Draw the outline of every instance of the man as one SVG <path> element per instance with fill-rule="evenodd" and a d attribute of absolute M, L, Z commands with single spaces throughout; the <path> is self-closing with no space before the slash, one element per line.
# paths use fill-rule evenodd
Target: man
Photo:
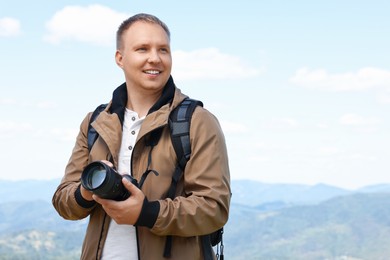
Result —
<path fill-rule="evenodd" d="M 61 216 L 66 219 L 75 220 L 90 217 L 83 245 L 81 259 L 164 259 L 163 255 L 166 248 L 167 236 L 172 236 L 172 246 L 170 250 L 170 259 L 204 259 L 200 236 L 211 233 L 220 228 L 227 222 L 230 202 L 230 178 L 225 140 L 217 119 L 208 111 L 199 106 L 195 110 L 192 117 L 190 132 L 192 153 L 181 179 L 179 180 L 175 199 L 166 198 L 177 161 L 168 126 L 169 113 L 187 97 L 175 85 L 171 75 L 172 61 L 170 45 L 170 32 L 166 25 L 156 17 L 148 14 L 138 14 L 124 21 L 117 30 L 117 50 L 115 56 L 116 63 L 124 72 L 125 82 L 115 90 L 111 101 L 92 124 L 99 135 L 90 152 L 87 145 L 87 135 L 91 112 L 83 119 L 72 154 L 65 170 L 65 174 L 53 197 L 53 205 Z M 84 168 L 93 161 L 101 161 L 115 168 L 120 174 L 128 173 L 139 181 L 144 178 L 141 190 L 123 177 L 122 183 L 132 195 L 124 201 L 118 201 L 100 198 L 84 188 L 80 183 L 80 177 Z"/>

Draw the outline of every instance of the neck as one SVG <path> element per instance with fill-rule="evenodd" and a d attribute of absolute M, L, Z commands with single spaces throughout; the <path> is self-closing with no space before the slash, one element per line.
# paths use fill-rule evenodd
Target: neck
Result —
<path fill-rule="evenodd" d="M 151 107 L 154 105 L 161 95 L 161 91 L 160 91 L 156 93 L 140 93 L 136 91 L 132 91 L 128 87 L 127 91 L 128 93 L 128 97 L 126 107 L 137 113 L 140 116 L 138 117 L 142 117 L 146 116 Z"/>

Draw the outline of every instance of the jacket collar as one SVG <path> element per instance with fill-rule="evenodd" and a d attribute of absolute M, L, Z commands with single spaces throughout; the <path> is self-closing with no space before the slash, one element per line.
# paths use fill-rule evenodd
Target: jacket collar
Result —
<path fill-rule="evenodd" d="M 114 90 L 113 94 L 112 103 L 110 109 L 110 113 L 116 113 L 120 120 L 121 124 L 123 124 L 125 108 L 127 103 L 127 87 L 125 82 L 118 87 Z M 172 103 L 175 91 L 175 85 L 172 76 L 170 76 L 163 90 L 162 94 L 155 104 L 151 108 L 147 113 L 150 114 L 159 109 L 164 105 L 168 103 Z"/>

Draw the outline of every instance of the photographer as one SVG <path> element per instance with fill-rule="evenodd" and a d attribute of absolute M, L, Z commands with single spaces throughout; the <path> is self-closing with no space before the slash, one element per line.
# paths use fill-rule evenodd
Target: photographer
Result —
<path fill-rule="evenodd" d="M 211 233 L 220 228 L 227 222 L 230 202 L 230 179 L 226 147 L 223 134 L 217 119 L 205 109 L 198 106 L 193 113 L 190 127 L 191 157 L 187 164 L 183 175 L 178 181 L 175 199 L 167 198 L 167 192 L 171 184 L 177 158 L 172 144 L 168 123 L 169 115 L 186 97 L 175 85 L 171 75 L 172 61 L 170 45 L 170 33 L 166 25 L 156 17 L 148 14 L 138 14 L 124 21 L 117 30 L 117 49 L 115 55 L 116 64 L 124 71 L 125 83 L 114 90 L 112 98 L 108 105 L 97 117 L 92 124 L 99 136 L 89 152 L 88 145 L 88 131 L 92 113 L 88 114 L 82 122 L 75 146 L 65 170 L 65 174 L 53 197 L 53 204 L 58 213 L 65 219 L 74 220 L 90 217 L 82 249 L 81 259 L 144 259 L 149 260 L 168 259 L 205 259 L 200 240 L 200 236 Z M 125 177 L 121 180 L 123 185 L 131 195 L 123 200 L 115 200 L 100 197 L 81 185 L 81 175 L 86 166 L 95 161 L 101 161 L 121 174 L 129 173 L 138 183 L 143 180 L 140 189 Z M 167 254 L 166 250 L 167 235 L 172 237 L 172 244 Z"/>

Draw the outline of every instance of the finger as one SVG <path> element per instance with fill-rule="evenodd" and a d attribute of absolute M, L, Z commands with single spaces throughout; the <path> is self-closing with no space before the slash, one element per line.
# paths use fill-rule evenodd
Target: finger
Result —
<path fill-rule="evenodd" d="M 104 199 L 97 196 L 98 195 L 93 195 L 95 199 L 94 200 L 101 205 L 106 212 L 117 208 L 118 206 L 118 202 L 113 200 L 108 199 Z"/>
<path fill-rule="evenodd" d="M 129 180 L 125 177 L 123 177 L 122 180 L 122 182 L 124 186 L 131 194 L 135 194 L 136 192 L 140 191 L 137 186 L 136 186 Z"/>
<path fill-rule="evenodd" d="M 111 200 L 104 199 L 94 194 L 93 193 L 92 197 L 96 202 L 102 205 L 106 205 L 111 202 L 109 201 Z"/>
<path fill-rule="evenodd" d="M 94 194 L 92 195 L 92 199 L 96 201 L 97 203 L 101 204 L 101 198 Z"/>
<path fill-rule="evenodd" d="M 82 196 L 85 200 L 92 201 L 93 199 L 92 194 L 93 196 L 92 192 L 91 192 L 86 189 L 81 185 L 80 187 L 80 191 Z"/>
<path fill-rule="evenodd" d="M 102 162 L 109 166 L 109 167 L 113 167 L 113 164 L 109 161 L 105 160 L 101 160 L 101 162 Z"/>

